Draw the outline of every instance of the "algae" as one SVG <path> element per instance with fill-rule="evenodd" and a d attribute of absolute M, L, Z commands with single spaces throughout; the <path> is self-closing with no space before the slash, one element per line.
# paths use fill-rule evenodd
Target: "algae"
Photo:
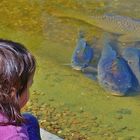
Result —
<path fill-rule="evenodd" d="M 20 42 L 24 44 L 35 56 L 37 60 L 37 70 L 35 75 L 33 87 L 31 89 L 30 101 L 24 109 L 23 111 L 30 111 L 38 117 L 41 127 L 53 133 L 54 133 L 67 140 L 109 140 L 140 139 L 140 118 L 139 120 L 140 112 L 140 96 L 116 97 L 112 96 L 106 91 L 100 87 L 96 81 L 93 81 L 82 75 L 82 73 L 73 70 L 68 66 L 63 65 L 69 62 L 76 43 L 77 35 L 79 30 L 83 30 L 88 41 L 92 41 L 94 37 L 101 37 L 102 31 L 83 22 L 72 19 L 66 19 L 54 17 L 47 12 L 48 8 L 54 4 L 62 5 L 67 8 L 71 8 L 91 14 L 99 13 L 100 14 L 113 12 L 134 17 L 140 17 L 140 15 L 137 15 L 140 5 L 133 5 L 139 1 L 134 2 L 123 0 L 99 0 L 95 1 L 87 0 L 61 0 L 43 1 L 23 0 L 19 1 L 15 0 L 10 1 L 6 0 L 1 2 L 0 17 L 1 22 L 0 27 L 0 37 Z M 129 11 L 126 10 L 127 5 L 130 5 Z M 130 12 L 135 7 L 136 11 Z M 116 5 L 120 6 L 117 10 Z"/>

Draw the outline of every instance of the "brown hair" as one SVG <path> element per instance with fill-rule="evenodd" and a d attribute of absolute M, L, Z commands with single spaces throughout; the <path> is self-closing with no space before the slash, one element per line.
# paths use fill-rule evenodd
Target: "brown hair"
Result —
<path fill-rule="evenodd" d="M 18 99 L 21 95 L 23 90 L 27 87 L 27 83 L 30 77 L 34 72 L 36 67 L 35 60 L 35 59 L 30 53 L 22 44 L 7 40 L 0 39 L 0 113 L 4 114 L 8 119 L 8 125 L 9 123 L 11 124 L 16 123 L 14 124 L 19 125 L 25 121 L 20 112 L 20 108 Z M 16 96 L 11 96 L 11 91 L 13 87 L 16 88 L 17 92 Z"/>

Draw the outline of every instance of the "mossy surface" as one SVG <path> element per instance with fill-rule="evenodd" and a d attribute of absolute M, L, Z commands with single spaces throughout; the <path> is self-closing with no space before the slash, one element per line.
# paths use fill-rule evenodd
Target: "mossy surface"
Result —
<path fill-rule="evenodd" d="M 34 83 L 31 89 L 30 101 L 24 109 L 25 110 L 33 113 L 38 117 L 40 124 L 43 128 L 64 138 L 67 140 L 110 140 L 136 140 L 140 139 L 140 118 L 139 120 L 140 112 L 140 96 L 115 97 L 100 87 L 98 83 L 87 78 L 81 73 L 76 71 L 65 65 L 66 64 L 70 63 L 72 53 L 76 45 L 77 35 L 80 30 L 84 31 L 86 39 L 91 43 L 94 37 L 100 37 L 103 32 L 102 30 L 94 27 L 79 20 L 66 18 L 60 18 L 50 14 L 56 12 L 53 8 L 50 13 L 50 7 L 54 5 L 59 7 L 60 5 L 70 9 L 78 10 L 87 14 L 102 14 L 112 12 L 117 12 L 115 13 L 135 17 L 140 17 L 140 15 L 136 15 L 136 11 L 131 12 L 129 7 L 129 11 L 123 7 L 127 7 L 126 0 L 121 1 L 113 0 L 115 1 L 107 0 L 100 1 L 68 0 L 52 0 L 48 1 L 26 0 L 11 0 L 6 0 L 1 2 L 0 15 L 0 37 L 3 38 L 21 42 L 33 53 L 37 60 L 37 68 L 34 80 Z M 133 6 L 136 1 L 134 2 L 129 2 L 128 5 Z M 135 10 L 138 10 L 140 6 L 138 4 Z M 119 5 L 121 9 L 116 9 L 117 5 Z"/>

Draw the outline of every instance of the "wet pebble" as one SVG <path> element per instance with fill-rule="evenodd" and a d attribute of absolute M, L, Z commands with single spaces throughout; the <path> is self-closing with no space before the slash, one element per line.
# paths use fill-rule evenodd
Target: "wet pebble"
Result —
<path fill-rule="evenodd" d="M 84 111 L 83 107 L 80 107 L 80 111 L 78 112 L 83 113 Z"/>
<path fill-rule="evenodd" d="M 125 127 L 122 127 L 115 131 L 119 132 L 123 132 L 122 131 L 127 129 L 127 126 L 123 126 Z"/>
<path fill-rule="evenodd" d="M 99 127 L 99 124 L 97 123 L 93 123 L 94 128 L 95 127 Z"/>
<path fill-rule="evenodd" d="M 53 102 L 55 100 L 52 98 L 50 98 L 49 101 Z"/>
<path fill-rule="evenodd" d="M 115 118 L 119 120 L 123 119 L 123 116 L 121 115 L 116 115 Z"/>
<path fill-rule="evenodd" d="M 93 115 L 92 120 L 97 120 L 97 118 L 98 117 L 94 116 Z"/>

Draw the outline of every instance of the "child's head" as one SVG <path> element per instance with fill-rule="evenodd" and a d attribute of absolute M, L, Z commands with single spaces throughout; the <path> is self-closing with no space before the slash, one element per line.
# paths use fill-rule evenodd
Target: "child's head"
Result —
<path fill-rule="evenodd" d="M 30 87 L 32 83 L 36 65 L 35 64 L 35 60 L 34 58 L 26 48 L 22 45 L 18 43 L 6 40 L 4 40 L 0 39 L 0 112 L 8 117 L 10 123 L 15 122 L 18 124 L 19 124 L 25 121 L 24 120 L 21 115 L 20 110 L 26 103 L 28 101 L 29 93 L 29 87 Z"/>

